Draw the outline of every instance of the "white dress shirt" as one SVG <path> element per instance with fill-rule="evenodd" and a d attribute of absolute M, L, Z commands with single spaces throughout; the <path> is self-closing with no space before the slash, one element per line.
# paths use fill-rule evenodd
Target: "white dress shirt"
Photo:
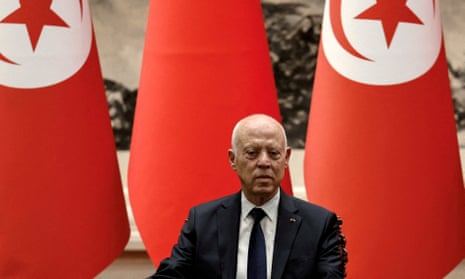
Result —
<path fill-rule="evenodd" d="M 237 268 L 236 279 L 243 279 L 247 278 L 248 247 L 251 232 L 254 222 L 253 217 L 249 215 L 250 211 L 257 206 L 248 201 L 243 192 L 241 194 L 241 211 L 239 232 L 239 236 L 237 260 Z M 271 200 L 259 207 L 263 209 L 267 215 L 262 219 L 260 223 L 264 234 L 266 249 L 267 278 L 271 279 L 272 262 L 273 258 L 274 242 L 276 230 L 278 209 L 280 196 L 279 190 L 276 195 Z"/>

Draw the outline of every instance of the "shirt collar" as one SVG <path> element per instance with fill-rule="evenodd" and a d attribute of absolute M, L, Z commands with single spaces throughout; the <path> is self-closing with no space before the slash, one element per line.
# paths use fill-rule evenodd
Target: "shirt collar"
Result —
<path fill-rule="evenodd" d="M 268 218 L 273 222 L 276 220 L 277 216 L 278 207 L 280 198 L 280 190 L 278 190 L 276 195 L 271 199 L 261 206 L 258 206 L 258 208 L 262 208 L 265 212 L 266 213 Z M 248 215 L 253 208 L 257 207 L 246 198 L 242 190 L 241 192 L 241 220 L 244 220 Z"/>

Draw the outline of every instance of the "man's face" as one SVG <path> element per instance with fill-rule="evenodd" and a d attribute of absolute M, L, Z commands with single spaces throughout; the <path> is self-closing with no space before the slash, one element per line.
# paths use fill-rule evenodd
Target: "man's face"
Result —
<path fill-rule="evenodd" d="M 278 190 L 280 183 L 284 176 L 285 168 L 287 167 L 290 154 L 290 149 L 285 147 L 285 141 L 281 128 L 274 123 L 264 122 L 256 122 L 243 125 L 237 135 L 236 148 L 235 152 L 229 149 L 229 156 L 232 167 L 237 173 L 240 179 L 244 193 L 249 200 L 257 205 L 262 204 L 272 198 Z"/>

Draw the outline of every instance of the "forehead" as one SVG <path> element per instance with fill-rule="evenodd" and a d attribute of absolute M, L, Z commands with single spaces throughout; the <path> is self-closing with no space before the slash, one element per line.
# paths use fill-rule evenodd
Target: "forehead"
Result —
<path fill-rule="evenodd" d="M 244 147 L 252 146 L 256 146 L 263 145 L 277 147 L 284 147 L 285 143 L 284 136 L 282 130 L 279 126 L 274 123 L 270 122 L 254 122 L 250 123 L 244 123 L 244 125 L 240 127 L 238 135 L 238 144 Z"/>

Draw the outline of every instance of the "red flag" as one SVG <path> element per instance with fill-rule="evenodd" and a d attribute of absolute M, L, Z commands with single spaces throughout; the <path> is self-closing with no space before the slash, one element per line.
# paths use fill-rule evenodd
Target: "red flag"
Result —
<path fill-rule="evenodd" d="M 279 119 L 279 110 L 261 9 L 260 1 L 241 0 L 235 1 L 152 1 L 150 7 L 142 69 L 134 126 L 129 167 L 129 193 L 135 219 L 148 252 L 155 264 L 162 258 L 168 256 L 190 207 L 201 202 L 220 197 L 240 190 L 240 183 L 228 162 L 227 151 L 231 146 L 231 132 L 237 120 L 251 113 L 266 113 Z M 284 189 L 290 193 L 290 183 L 286 182 Z"/>
<path fill-rule="evenodd" d="M 92 27 L 88 1 L 10 1 L 0 0 L 0 125 L 2 132 L 0 143 L 0 278 L 93 278 L 121 253 L 129 237 L 129 229 L 116 156 L 115 148 Z"/>
<path fill-rule="evenodd" d="M 349 256 L 348 278 L 441 278 L 454 268 L 465 255 L 465 200 L 453 110 L 444 50 L 438 1 L 407 1 L 329 0 L 326 4 L 323 20 L 321 45 L 316 73 L 305 153 L 305 177 L 309 199 L 335 210 L 343 218 Z"/>

